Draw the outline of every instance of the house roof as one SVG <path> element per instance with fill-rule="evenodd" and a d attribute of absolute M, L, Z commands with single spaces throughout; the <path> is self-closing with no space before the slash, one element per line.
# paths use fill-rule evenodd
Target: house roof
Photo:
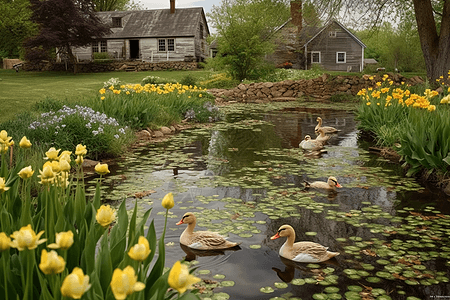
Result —
<path fill-rule="evenodd" d="M 306 41 L 303 46 L 306 46 L 318 36 L 326 29 L 333 24 L 335 24 L 339 26 L 340 27 L 351 36 L 353 40 L 361 46 L 361 47 L 366 48 L 366 45 L 360 40 L 352 33 L 340 23 L 337 21 L 333 19 L 334 20 L 331 20 L 325 25 L 316 32 L 310 39 L 306 39 Z M 308 28 L 303 28 L 306 29 Z"/>
<path fill-rule="evenodd" d="M 142 10 L 140 11 L 109 11 L 97 13 L 101 20 L 112 27 L 112 18 L 117 17 L 122 18 L 122 28 L 111 28 L 111 33 L 105 36 L 105 38 L 113 39 L 116 38 L 131 38 L 154 37 L 176 37 L 195 36 L 198 29 L 198 24 L 202 17 L 206 25 L 205 29 L 209 36 L 209 31 L 204 12 L 203 7 L 195 7 L 191 8 L 176 8 L 175 13 L 171 14 L 169 9 Z"/>

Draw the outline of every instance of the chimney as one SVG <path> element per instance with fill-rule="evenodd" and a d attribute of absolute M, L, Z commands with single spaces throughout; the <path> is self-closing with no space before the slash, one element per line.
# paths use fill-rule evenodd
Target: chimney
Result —
<path fill-rule="evenodd" d="M 291 4 L 291 8 L 290 6 L 291 13 L 292 23 L 297 26 L 297 29 L 299 33 L 302 29 L 302 1 L 300 0 L 294 0 L 290 2 Z"/>
<path fill-rule="evenodd" d="M 174 14 L 175 12 L 175 0 L 170 0 L 170 14 Z"/>

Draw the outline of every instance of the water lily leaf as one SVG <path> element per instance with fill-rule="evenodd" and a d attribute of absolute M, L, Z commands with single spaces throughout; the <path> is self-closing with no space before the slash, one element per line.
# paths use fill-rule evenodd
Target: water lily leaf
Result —
<path fill-rule="evenodd" d="M 275 282 L 274 285 L 275 287 L 280 289 L 285 288 L 289 287 L 288 286 L 288 284 L 284 282 Z"/>
<path fill-rule="evenodd" d="M 270 293 L 274 292 L 274 289 L 272 287 L 268 286 L 266 287 L 262 287 L 260 290 L 261 292 L 266 293 Z"/>
<path fill-rule="evenodd" d="M 226 277 L 226 276 L 221 274 L 217 274 L 212 277 L 215 279 L 222 279 Z"/>
<path fill-rule="evenodd" d="M 233 281 L 222 281 L 220 284 L 225 287 L 230 287 L 235 285 L 235 282 Z"/>

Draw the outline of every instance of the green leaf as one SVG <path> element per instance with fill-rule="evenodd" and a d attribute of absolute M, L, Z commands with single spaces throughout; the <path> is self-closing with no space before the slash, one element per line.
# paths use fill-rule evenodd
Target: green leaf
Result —
<path fill-rule="evenodd" d="M 97 256 L 96 264 L 95 269 L 98 273 L 101 286 L 104 294 L 106 292 L 111 282 L 113 270 L 111 258 L 111 252 L 109 247 L 108 238 L 108 234 L 106 230 L 102 237 L 100 250 Z"/>
<path fill-rule="evenodd" d="M 132 216 L 129 223 L 128 243 L 129 248 L 130 247 L 135 238 L 136 225 L 137 211 L 137 199 L 136 199 L 134 208 Z"/>

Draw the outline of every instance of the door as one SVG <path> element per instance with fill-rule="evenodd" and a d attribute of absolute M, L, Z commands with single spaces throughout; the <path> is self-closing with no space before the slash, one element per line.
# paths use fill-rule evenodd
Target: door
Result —
<path fill-rule="evenodd" d="M 130 59 L 137 59 L 141 58 L 139 56 L 140 51 L 139 48 L 139 40 L 129 40 L 130 46 Z"/>

